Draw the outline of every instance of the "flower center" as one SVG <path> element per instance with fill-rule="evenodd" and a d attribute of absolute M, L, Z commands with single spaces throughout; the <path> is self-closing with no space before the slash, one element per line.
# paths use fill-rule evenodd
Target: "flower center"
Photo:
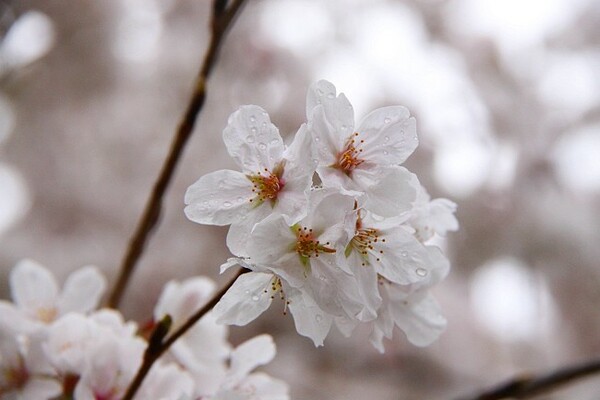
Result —
<path fill-rule="evenodd" d="M 23 388 L 27 383 L 30 377 L 29 373 L 24 364 L 23 358 L 19 357 L 19 362 L 17 366 L 10 366 L 0 371 L 2 374 L 0 381 L 4 382 L 0 387 L 0 393 L 3 393 L 4 390 L 9 391 Z"/>
<path fill-rule="evenodd" d="M 361 149 L 357 149 L 357 147 L 364 143 L 364 140 L 358 140 L 359 133 L 354 133 L 347 142 L 345 148 L 338 156 L 336 162 L 331 166 L 333 167 L 342 170 L 346 175 L 350 175 L 353 170 L 358 166 L 364 162 L 364 160 L 358 157 L 363 150 Z"/>
<path fill-rule="evenodd" d="M 306 227 L 295 226 L 291 228 L 294 230 L 297 236 L 297 240 L 294 246 L 294 249 L 298 254 L 303 265 L 307 266 L 311 257 L 319 257 L 319 253 L 334 253 L 337 251 L 329 247 L 330 242 L 326 242 L 325 244 L 321 244 L 320 241 L 315 239 L 313 235 L 313 230 Z"/>
<path fill-rule="evenodd" d="M 363 259 L 362 266 L 369 264 L 369 253 L 376 253 L 375 257 L 376 261 L 380 261 L 383 254 L 383 250 L 375 250 L 374 244 L 380 241 L 384 243 L 386 238 L 380 238 L 378 230 L 371 228 L 358 228 L 355 234 L 346 248 L 345 253 L 346 257 L 348 257 L 352 250 L 357 250 Z"/>
<path fill-rule="evenodd" d="M 285 302 L 284 303 L 283 315 L 287 315 L 287 309 L 291 301 L 287 299 L 283 289 L 282 283 L 280 278 L 274 275 L 270 283 L 270 297 L 273 301 L 278 293 L 280 299 Z M 264 289 L 264 293 L 269 294 L 269 289 Z"/>
<path fill-rule="evenodd" d="M 256 175 L 247 175 L 247 177 L 253 184 L 252 192 L 256 194 L 255 198 L 248 200 L 257 206 L 261 204 L 266 200 L 270 200 L 273 206 L 276 201 L 279 193 L 286 184 L 282 178 L 284 166 L 280 163 L 270 172 L 266 167 L 263 172 L 259 171 Z"/>

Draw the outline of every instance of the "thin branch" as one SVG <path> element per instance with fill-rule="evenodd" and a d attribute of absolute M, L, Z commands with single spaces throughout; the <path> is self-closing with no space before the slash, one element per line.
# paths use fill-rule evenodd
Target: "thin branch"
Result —
<path fill-rule="evenodd" d="M 600 359 L 596 359 L 579 364 L 559 369 L 543 375 L 535 376 L 528 376 L 526 375 L 515 378 L 487 391 L 475 395 L 471 397 L 462 398 L 457 400 L 499 400 L 508 398 L 521 399 L 525 399 L 545 393 L 564 385 L 600 372 Z"/>
<path fill-rule="evenodd" d="M 170 335 L 166 336 L 171 322 L 168 315 L 159 322 L 152 333 L 148 342 L 148 346 L 145 351 L 142 364 L 139 369 L 122 400 L 131 400 L 141 385 L 153 365 L 166 351 L 198 321 L 215 306 L 222 297 L 229 289 L 240 275 L 250 271 L 245 269 L 240 269 L 230 282 L 211 298 L 211 300 L 198 310 L 180 327 Z"/>
<path fill-rule="evenodd" d="M 108 307 L 117 307 L 138 261 L 145 247 L 151 232 L 158 221 L 161 211 L 164 194 L 172 178 L 175 169 L 187 141 L 191 135 L 198 115 L 202 108 L 206 97 L 206 82 L 216 62 L 219 49 L 226 32 L 243 4 L 246 0 L 234 0 L 228 9 L 222 9 L 224 1 L 220 0 L 215 0 L 211 23 L 211 40 L 195 83 L 193 92 L 184 115 L 177 129 L 168 155 L 164 163 L 136 229 L 130 240 L 127 250 L 122 262 L 117 280 L 108 300 Z"/>

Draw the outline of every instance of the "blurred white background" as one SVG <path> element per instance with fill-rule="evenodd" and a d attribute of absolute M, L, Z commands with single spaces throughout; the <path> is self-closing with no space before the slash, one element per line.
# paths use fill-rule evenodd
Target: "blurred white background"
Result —
<path fill-rule="evenodd" d="M 425 349 L 414 348 L 398 333 L 382 356 L 369 346 L 362 331 L 349 340 L 335 334 L 320 350 L 295 333 L 291 319 L 275 307 L 247 328 L 232 328 L 234 343 L 262 331 L 273 334 L 280 350 L 269 371 L 291 383 L 293 399 L 448 399 L 494 383 L 524 370 L 544 370 L 583 360 L 600 351 L 600 6 L 595 0 L 327 0 L 250 0 L 226 42 L 210 85 L 207 103 L 169 191 L 162 220 L 141 261 L 123 305 L 127 317 L 146 320 L 162 286 L 168 279 L 204 274 L 223 282 L 229 277 L 218 277 L 218 266 L 229 255 L 224 243 L 226 228 L 200 226 L 184 219 L 183 191 L 200 176 L 213 170 L 233 167 L 220 137 L 228 115 L 243 103 L 265 107 L 284 136 L 293 134 L 303 120 L 306 88 L 316 79 L 329 79 L 350 98 L 359 119 L 375 107 L 405 104 L 417 118 L 421 145 L 407 163 L 435 197 L 447 197 L 458 203 L 459 232 L 438 240 L 453 261 L 453 271 L 435 292 L 450 322 L 440 341 Z M 143 0 L 50 2 L 42 0 L 0 1 L 0 297 L 9 298 L 7 274 L 20 258 L 32 258 L 52 269 L 61 278 L 82 265 L 95 264 L 113 278 L 177 126 L 208 39 L 209 0 Z M 600 377 L 542 398 L 598 400 Z"/>

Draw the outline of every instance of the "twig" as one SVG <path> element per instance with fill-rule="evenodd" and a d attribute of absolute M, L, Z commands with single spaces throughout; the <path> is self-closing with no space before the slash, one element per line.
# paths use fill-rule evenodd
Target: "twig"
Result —
<path fill-rule="evenodd" d="M 519 399 L 527 399 L 550 391 L 558 387 L 600 372 L 600 359 L 588 361 L 581 364 L 563 368 L 553 371 L 544 375 L 534 376 L 521 376 L 515 378 L 487 391 L 475 395 L 471 397 L 460 398 L 456 400 L 499 400 L 508 398 Z"/>
<path fill-rule="evenodd" d="M 193 130 L 197 117 L 203 106 L 206 96 L 206 82 L 215 64 L 220 46 L 227 30 L 245 1 L 246 0 L 233 0 L 230 6 L 226 9 L 224 0 L 215 0 L 212 10 L 211 28 L 212 32 L 210 43 L 195 83 L 194 90 L 184 115 L 177 129 L 168 155 L 164 163 L 161 171 L 155 183 L 144 211 L 131 238 L 119 271 L 119 275 L 107 303 L 108 307 L 117 307 L 137 263 L 144 249 L 150 234 L 157 222 L 161 212 L 163 196 L 170 182 L 185 145 Z"/>
<path fill-rule="evenodd" d="M 169 336 L 167 335 L 171 322 L 170 316 L 165 316 L 157 325 L 152 333 L 148 342 L 148 346 L 145 351 L 142 364 L 139 369 L 122 400 L 131 400 L 143 382 L 154 363 L 182 336 L 197 322 L 218 303 L 221 298 L 233 284 L 238 277 L 249 270 L 240 269 L 232 280 L 224 287 L 219 292 L 215 294 L 211 300 L 189 318 L 185 323 Z"/>

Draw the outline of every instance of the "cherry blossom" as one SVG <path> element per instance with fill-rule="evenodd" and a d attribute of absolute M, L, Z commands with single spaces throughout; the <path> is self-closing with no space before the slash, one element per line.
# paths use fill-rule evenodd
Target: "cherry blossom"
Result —
<path fill-rule="evenodd" d="M 10 286 L 14 304 L 6 301 L 0 301 L 0 309 L 14 325 L 19 325 L 22 329 L 29 330 L 39 328 L 50 323 L 60 316 L 72 311 L 86 313 L 96 308 L 106 287 L 106 280 L 95 267 L 88 266 L 75 271 L 67 278 L 62 291 L 59 291 L 56 279 L 46 268 L 31 260 L 23 260 L 15 266 L 10 275 Z"/>
<path fill-rule="evenodd" d="M 201 224 L 224 225 L 232 224 L 226 241 L 232 253 L 241 256 L 246 255 L 244 247 L 254 225 L 273 213 L 284 216 L 293 224 L 304 215 L 307 198 L 305 193 L 310 186 L 314 169 L 310 156 L 303 158 L 301 154 L 310 154 L 310 144 L 305 129 L 301 128 L 296 135 L 293 143 L 286 148 L 277 128 L 272 124 L 267 113 L 261 107 L 248 105 L 242 107 L 230 116 L 228 124 L 223 133 L 223 138 L 228 151 L 242 171 L 220 170 L 205 175 L 188 188 L 184 199 L 186 204 L 185 213 L 190 220 Z"/>
<path fill-rule="evenodd" d="M 306 110 L 308 120 L 307 127 L 312 138 L 318 163 L 317 172 L 324 185 L 365 192 L 366 196 L 365 208 L 384 216 L 394 216 L 409 210 L 415 197 L 415 190 L 409 183 L 412 173 L 400 166 L 415 149 L 418 144 L 415 120 L 406 108 L 401 106 L 393 106 L 377 109 L 366 116 L 360 124 L 355 128 L 353 107 L 343 93 L 336 97 L 336 87 L 328 81 L 320 80 L 308 90 Z"/>

